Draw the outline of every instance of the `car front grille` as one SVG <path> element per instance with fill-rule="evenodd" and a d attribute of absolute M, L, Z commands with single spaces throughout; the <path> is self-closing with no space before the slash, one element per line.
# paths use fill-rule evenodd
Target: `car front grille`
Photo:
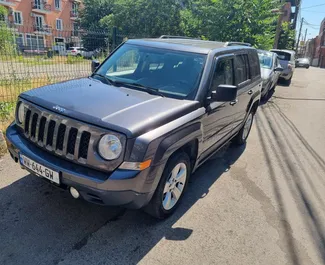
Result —
<path fill-rule="evenodd" d="M 34 112 L 30 109 L 28 109 L 25 116 L 25 136 L 32 141 L 45 148 L 51 151 L 57 152 L 61 155 L 65 156 L 70 159 L 74 159 L 76 154 L 77 161 L 80 158 L 87 159 L 88 155 L 89 145 L 91 134 L 78 128 L 65 124 L 64 121 L 59 118 L 51 118 L 47 116 L 43 116 L 42 113 Z M 77 141 L 79 137 L 80 141 Z"/>
<path fill-rule="evenodd" d="M 23 136 L 40 148 L 63 158 L 82 165 L 106 172 L 115 170 L 123 161 L 123 154 L 117 159 L 109 162 L 101 158 L 97 152 L 97 145 L 102 135 L 109 133 L 115 135 L 120 139 L 123 146 L 126 144 L 126 138 L 120 134 L 79 121 L 64 116 L 53 112 L 33 104 L 25 102 L 25 121 L 21 124 L 17 123 L 21 129 Z"/>

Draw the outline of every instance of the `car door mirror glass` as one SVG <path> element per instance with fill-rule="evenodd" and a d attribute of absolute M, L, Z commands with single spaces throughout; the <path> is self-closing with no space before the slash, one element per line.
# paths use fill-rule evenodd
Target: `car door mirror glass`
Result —
<path fill-rule="evenodd" d="M 237 97 L 237 86 L 231 85 L 220 85 L 215 89 L 217 90 L 212 91 L 211 96 L 211 101 L 216 102 L 229 102 L 234 101 Z"/>

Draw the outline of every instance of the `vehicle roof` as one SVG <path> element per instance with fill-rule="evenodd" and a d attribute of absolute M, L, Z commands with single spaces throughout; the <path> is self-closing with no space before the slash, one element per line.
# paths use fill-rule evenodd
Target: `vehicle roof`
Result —
<path fill-rule="evenodd" d="M 223 50 L 230 50 L 247 49 L 251 49 L 249 50 L 256 49 L 246 46 L 227 46 L 226 47 L 227 43 L 214 41 L 209 41 L 193 39 L 177 39 L 175 38 L 165 39 L 159 38 L 161 39 L 140 39 L 128 40 L 127 43 L 132 44 L 145 46 L 152 47 L 168 49 L 182 51 L 186 51 L 195 53 L 208 54 L 210 51 L 218 49 Z"/>
<path fill-rule="evenodd" d="M 295 51 L 291 50 L 282 49 L 284 50 L 280 49 L 272 49 L 269 51 L 273 52 L 277 52 L 277 51 L 289 53 L 294 55 L 295 53 Z"/>

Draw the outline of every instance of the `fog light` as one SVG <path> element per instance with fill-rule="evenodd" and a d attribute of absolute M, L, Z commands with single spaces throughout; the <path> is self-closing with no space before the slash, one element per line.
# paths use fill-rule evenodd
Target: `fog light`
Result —
<path fill-rule="evenodd" d="M 70 192 L 73 198 L 78 199 L 80 196 L 79 192 L 73 187 L 70 187 Z"/>

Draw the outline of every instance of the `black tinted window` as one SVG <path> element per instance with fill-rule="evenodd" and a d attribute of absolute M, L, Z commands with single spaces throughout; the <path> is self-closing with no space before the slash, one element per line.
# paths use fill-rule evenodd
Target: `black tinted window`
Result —
<path fill-rule="evenodd" d="M 252 79 L 253 79 L 260 76 L 260 67 L 259 58 L 257 54 L 258 53 L 251 53 L 249 57 L 249 61 L 251 74 Z"/>
<path fill-rule="evenodd" d="M 236 70 L 237 84 L 240 84 L 248 80 L 249 78 L 249 70 L 248 57 L 245 53 L 244 55 L 237 55 L 236 58 Z"/>
<path fill-rule="evenodd" d="M 218 63 L 215 71 L 212 85 L 212 89 L 214 90 L 220 85 L 234 85 L 234 72 L 233 59 L 221 59 Z"/>

